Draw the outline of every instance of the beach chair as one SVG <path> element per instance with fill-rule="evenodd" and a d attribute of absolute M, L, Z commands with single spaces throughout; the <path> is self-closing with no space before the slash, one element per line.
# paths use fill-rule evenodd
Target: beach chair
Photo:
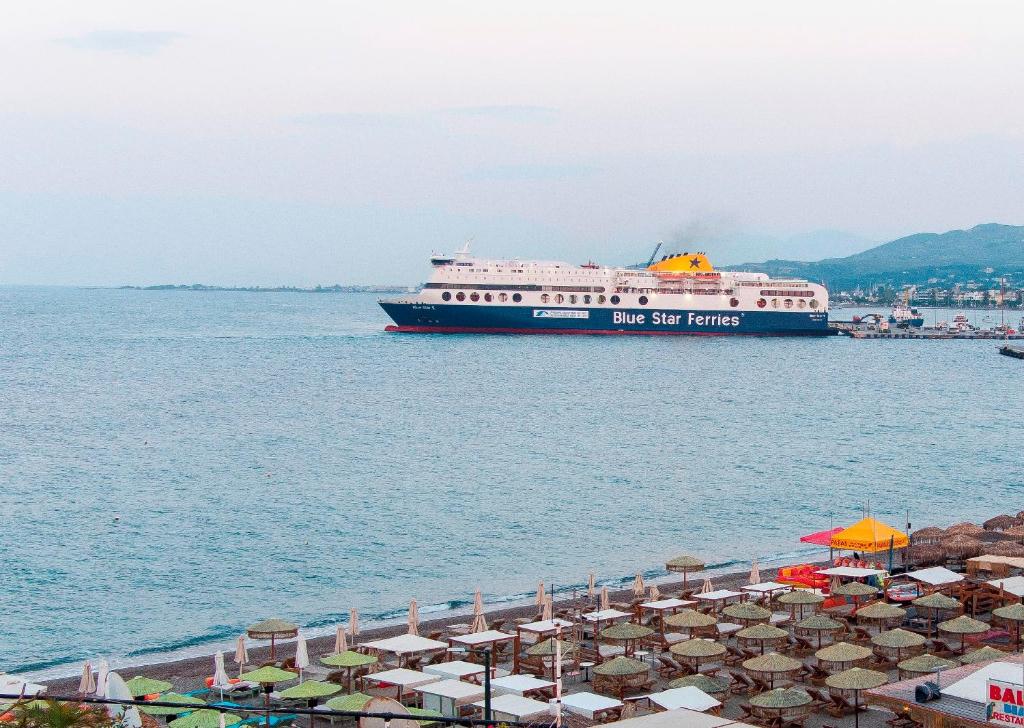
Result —
<path fill-rule="evenodd" d="M 812 699 L 811 710 L 818 710 L 830 704 L 831 700 L 818 689 L 809 687 L 804 690 Z"/>
<path fill-rule="evenodd" d="M 749 704 L 740 704 L 739 707 L 741 714 L 736 718 L 736 722 L 745 723 L 753 721 L 757 719 L 753 712 L 753 707 Z"/>
<path fill-rule="evenodd" d="M 873 635 L 866 629 L 859 626 L 854 626 L 854 635 L 852 639 L 853 643 L 870 643 Z"/>
<path fill-rule="evenodd" d="M 754 681 L 747 675 L 738 671 L 728 670 L 729 674 L 733 680 L 731 691 L 734 695 L 743 692 L 751 693 L 756 690 Z"/>
<path fill-rule="evenodd" d="M 492 630 L 501 631 L 507 620 L 506 618 L 499 618 L 491 621 L 490 627 Z"/>
<path fill-rule="evenodd" d="M 830 697 L 830 705 L 826 706 L 826 711 L 834 717 L 840 718 L 857 712 L 857 708 L 844 697 L 840 695 L 831 694 Z M 866 706 L 859 706 L 859 710 L 864 710 Z"/>
<path fill-rule="evenodd" d="M 815 646 L 808 638 L 796 636 L 794 638 L 796 644 L 794 652 L 799 656 L 805 656 L 815 652 Z"/>
<path fill-rule="evenodd" d="M 427 633 L 427 639 L 436 641 L 440 641 L 443 634 L 443 630 L 435 630 Z"/>
<path fill-rule="evenodd" d="M 683 676 L 687 674 L 684 670 L 682 665 L 672 658 L 659 655 L 657 658 L 659 665 L 657 671 L 660 676 L 666 679 L 674 679 Z"/>
<path fill-rule="evenodd" d="M 951 657 L 956 654 L 955 650 L 948 645 L 945 641 L 937 639 L 931 639 L 931 654 L 940 657 Z"/>

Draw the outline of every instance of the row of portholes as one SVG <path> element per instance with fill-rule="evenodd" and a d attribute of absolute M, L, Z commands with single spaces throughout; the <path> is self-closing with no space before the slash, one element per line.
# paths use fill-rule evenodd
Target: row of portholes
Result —
<path fill-rule="evenodd" d="M 476 292 L 471 292 L 468 297 L 471 302 L 478 302 L 481 298 L 480 294 Z M 460 302 L 465 301 L 467 297 L 465 292 L 460 291 L 455 294 L 455 299 Z M 503 303 L 508 301 L 509 297 L 507 293 L 502 292 L 497 295 L 497 300 Z M 444 291 L 441 296 L 442 300 L 446 302 L 452 300 L 452 294 L 448 291 Z M 512 302 L 518 303 L 522 301 L 522 295 L 518 292 L 511 295 Z M 495 297 L 490 292 L 483 294 L 483 300 L 486 302 L 492 302 Z"/>
<path fill-rule="evenodd" d="M 798 299 L 795 304 L 799 309 L 803 309 L 809 306 L 812 309 L 817 309 L 820 303 L 815 299 L 811 299 L 809 303 L 803 299 Z M 782 308 L 791 309 L 795 306 L 793 299 L 787 298 L 781 301 Z M 768 301 L 762 297 L 757 300 L 757 307 L 764 308 L 768 305 Z M 771 307 L 777 310 L 780 306 L 780 299 L 776 298 L 771 298 Z"/>
<path fill-rule="evenodd" d="M 556 294 L 553 301 L 558 304 L 565 303 L 567 299 L 569 304 L 576 305 L 582 298 L 582 303 L 591 304 L 594 298 L 590 295 L 578 296 L 572 293 L 567 297 L 562 294 Z M 507 293 L 501 292 L 496 295 L 497 302 L 506 303 L 510 298 Z M 466 292 L 460 291 L 454 295 L 455 300 L 462 302 L 467 300 Z M 473 302 L 481 301 L 481 295 L 475 291 L 468 295 L 468 299 Z M 541 303 L 548 304 L 553 300 L 549 293 L 541 294 Z M 489 303 L 495 301 L 495 296 L 489 292 L 482 295 L 483 300 Z M 442 300 L 447 302 L 453 298 L 450 291 L 444 291 L 441 295 Z M 518 303 L 522 302 L 522 294 L 515 293 L 510 297 L 513 302 Z M 598 295 L 596 299 L 598 304 L 604 304 L 607 300 L 604 295 Z M 619 296 L 612 296 L 610 301 L 614 304 L 619 304 Z M 647 304 L 646 297 L 641 297 L 641 304 Z"/>

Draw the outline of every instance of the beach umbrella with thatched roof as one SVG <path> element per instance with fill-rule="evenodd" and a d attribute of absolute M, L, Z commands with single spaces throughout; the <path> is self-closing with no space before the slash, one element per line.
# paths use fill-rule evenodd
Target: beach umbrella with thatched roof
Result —
<path fill-rule="evenodd" d="M 1002 541 L 985 547 L 986 554 L 993 555 L 1018 558 L 1024 557 L 1024 545 L 1011 541 Z"/>
<path fill-rule="evenodd" d="M 1021 523 L 1019 519 L 1013 516 L 1006 514 L 1001 514 L 987 520 L 982 524 L 983 530 L 1002 531 Z"/>
<path fill-rule="evenodd" d="M 898 662 L 898 666 L 900 679 L 906 679 L 949 669 L 959 666 L 956 662 L 927 653 Z"/>
<path fill-rule="evenodd" d="M 1024 604 L 1017 603 L 993 609 L 992 615 L 996 618 L 1008 623 L 1013 623 L 1015 627 L 1015 646 L 1019 647 L 1021 640 L 1021 623 L 1024 622 Z"/>
<path fill-rule="evenodd" d="M 803 589 L 795 589 L 778 597 L 777 601 L 790 607 L 790 613 L 792 618 L 796 618 L 803 619 L 805 607 L 810 606 L 814 607 L 825 601 L 825 597 Z M 796 616 L 797 608 L 799 608 L 799 617 Z"/>
<path fill-rule="evenodd" d="M 749 626 L 740 630 L 735 633 L 737 640 L 744 643 L 755 642 L 759 643 L 760 653 L 765 655 L 766 643 L 773 643 L 775 647 L 783 640 L 787 639 L 790 635 L 787 631 L 772 625 L 762 623 Z"/>
<path fill-rule="evenodd" d="M 617 691 L 621 701 L 628 680 L 631 676 L 648 674 L 650 666 L 646 662 L 623 656 L 618 656 L 593 668 L 594 675 L 599 675 L 610 684 L 613 690 Z"/>
<path fill-rule="evenodd" d="M 191 712 L 187 715 L 175 719 L 168 723 L 169 728 L 219 728 L 222 719 L 225 726 L 233 725 L 240 722 L 241 718 L 234 714 L 211 709 L 203 708 Z"/>
<path fill-rule="evenodd" d="M 911 602 L 915 607 L 926 612 L 928 616 L 927 627 L 927 637 L 931 636 L 932 625 L 937 612 L 948 611 L 960 611 L 962 606 L 959 600 L 941 593 L 942 592 L 935 592 L 916 598 Z"/>
<path fill-rule="evenodd" d="M 961 637 L 961 654 L 965 653 L 965 643 L 967 634 L 980 634 L 990 630 L 990 625 L 965 615 L 961 615 L 953 619 L 942 622 L 937 625 L 939 631 L 951 634 L 959 634 Z"/>
<path fill-rule="evenodd" d="M 833 689 L 853 693 L 854 697 L 854 704 L 855 728 L 859 728 L 859 695 L 862 690 L 878 688 L 888 682 L 888 676 L 884 673 L 855 667 L 826 678 L 826 685 Z"/>
<path fill-rule="evenodd" d="M 1004 530 L 1003 535 L 1019 543 L 1024 540 L 1024 523 L 1019 525 L 1015 525 Z"/>
<path fill-rule="evenodd" d="M 683 609 L 673 614 L 664 617 L 664 623 L 668 626 L 679 629 L 684 629 L 691 633 L 696 629 L 705 629 L 716 624 L 718 620 L 715 616 L 709 614 L 705 614 L 692 609 Z"/>
<path fill-rule="evenodd" d="M 905 655 L 910 654 L 914 651 L 921 651 L 926 641 L 925 637 L 913 632 L 898 628 L 883 632 L 873 637 L 870 641 L 879 649 L 883 655 L 892 656 L 897 660 L 902 659 Z"/>
<path fill-rule="evenodd" d="M 682 555 L 666 561 L 666 569 L 670 572 L 683 573 L 683 588 L 686 590 L 688 573 L 699 572 L 704 569 L 705 565 L 703 561 L 695 557 L 688 555 Z"/>
<path fill-rule="evenodd" d="M 921 566 L 940 565 L 944 563 L 946 559 L 946 552 L 940 543 L 930 543 L 918 546 L 914 546 L 908 556 L 910 560 L 914 565 Z"/>
<path fill-rule="evenodd" d="M 354 669 L 375 664 L 379 661 L 376 656 L 368 655 L 349 650 L 320 658 L 321 663 L 327 666 L 346 670 L 348 688 L 351 692 L 352 684 L 352 674 Z"/>
<path fill-rule="evenodd" d="M 152 705 L 138 706 L 140 711 L 149 715 L 156 716 L 162 716 L 177 715 L 195 709 L 195 706 L 205 706 L 205 702 L 198 698 L 177 693 L 170 692 L 161 694 L 155 702 L 162 703 L 170 703 L 174 705 Z"/>
<path fill-rule="evenodd" d="M 776 717 L 781 718 L 786 717 L 790 719 L 807 712 L 806 708 L 813 702 L 811 696 L 803 690 L 792 688 L 777 688 L 761 693 L 749 699 L 755 713 L 772 718 Z"/>
<path fill-rule="evenodd" d="M 729 691 L 731 686 L 729 680 L 725 678 L 698 673 L 693 675 L 687 675 L 673 680 L 668 683 L 668 688 L 672 689 L 683 687 L 695 687 L 711 695 L 720 694 Z"/>
<path fill-rule="evenodd" d="M 856 610 L 856 616 L 859 623 L 865 620 L 876 623 L 881 632 L 882 624 L 897 624 L 902 622 L 907 613 L 905 609 L 883 602 L 877 602 Z"/>
<path fill-rule="evenodd" d="M 561 652 L 561 654 L 568 655 L 576 652 L 578 648 L 577 644 L 563 640 L 557 640 L 554 636 L 530 646 L 527 650 L 527 655 L 532 656 L 551 657 L 555 656 Z"/>
<path fill-rule="evenodd" d="M 669 648 L 672 654 L 692 662 L 699 671 L 700 660 L 705 660 L 722 655 L 727 651 L 725 646 L 713 640 L 701 638 L 696 638 L 674 644 Z"/>
<path fill-rule="evenodd" d="M 635 647 L 636 642 L 649 636 L 654 634 L 654 630 L 648 627 L 632 622 L 619 622 L 621 623 L 611 625 L 600 632 L 600 636 L 604 639 L 616 642 L 624 643 L 627 655 L 631 655 Z"/>
<path fill-rule="evenodd" d="M 930 544 L 939 542 L 945 535 L 945 531 L 935 526 L 930 526 L 917 530 L 911 534 L 910 539 L 912 545 Z"/>
<path fill-rule="evenodd" d="M 973 664 L 1005 658 L 1007 653 L 987 645 L 986 645 L 978 649 L 973 651 L 959 657 L 958 660 L 961 664 Z"/>
<path fill-rule="evenodd" d="M 771 611 L 750 602 L 739 602 L 727 606 L 722 610 L 722 614 L 744 624 L 768 621 L 772 615 Z"/>
<path fill-rule="evenodd" d="M 830 590 L 833 595 L 848 596 L 856 598 L 875 595 L 879 591 L 876 587 L 857 581 L 852 581 L 840 584 Z"/>
<path fill-rule="evenodd" d="M 845 642 L 839 642 L 820 649 L 815 652 L 815 656 L 820 663 L 827 663 L 827 667 L 834 669 L 845 669 L 872 656 L 872 650 L 866 647 Z"/>
<path fill-rule="evenodd" d="M 126 681 L 126 685 L 133 698 L 139 698 L 148 695 L 152 695 L 162 693 L 169 690 L 173 685 L 169 682 L 150 678 L 142 676 L 136 676 Z"/>
<path fill-rule="evenodd" d="M 974 557 L 981 553 L 983 546 L 981 542 L 975 537 L 965 534 L 955 534 L 945 539 L 942 544 L 945 553 L 949 556 L 964 558 Z"/>
<path fill-rule="evenodd" d="M 806 635 L 815 634 L 818 638 L 818 649 L 821 650 L 821 639 L 822 635 L 829 634 L 834 635 L 838 632 L 842 631 L 844 626 L 842 622 L 838 622 L 827 615 L 821 614 L 812 614 L 811 616 L 796 623 L 793 627 L 797 634 L 802 634 Z"/>
<path fill-rule="evenodd" d="M 794 674 L 803 667 L 803 663 L 793 658 L 773 652 L 743 661 L 744 670 L 765 676 L 769 683 L 770 687 L 774 687 L 774 681 L 783 677 Z"/>
<path fill-rule="evenodd" d="M 972 536 L 976 536 L 985 530 L 981 526 L 968 522 L 962 522 L 946 528 L 945 532 L 947 536 L 963 535 Z"/>
<path fill-rule="evenodd" d="M 276 659 L 275 652 L 275 644 L 277 639 L 287 639 L 297 637 L 299 629 L 298 625 L 279 619 L 268 619 L 252 625 L 247 628 L 246 633 L 250 639 L 270 641 L 270 660 Z"/>

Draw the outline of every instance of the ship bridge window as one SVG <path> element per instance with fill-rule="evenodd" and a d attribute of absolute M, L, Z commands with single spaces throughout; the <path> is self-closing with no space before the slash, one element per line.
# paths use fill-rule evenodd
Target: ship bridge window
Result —
<path fill-rule="evenodd" d="M 487 302 L 491 302 L 493 298 L 492 294 L 490 293 L 485 293 L 484 296 L 484 300 Z"/>
<path fill-rule="evenodd" d="M 807 302 L 803 299 L 799 299 L 797 303 L 799 308 L 804 309 L 802 308 L 806 308 L 807 304 Z"/>
<path fill-rule="evenodd" d="M 584 294 L 583 299 L 584 304 L 590 304 L 592 299 L 593 298 L 589 295 L 585 295 Z"/>
<path fill-rule="evenodd" d="M 563 295 L 558 293 L 555 297 L 555 302 L 559 304 L 563 303 L 565 299 Z"/>
<path fill-rule="evenodd" d="M 576 304 L 577 302 L 577 296 L 573 294 L 569 296 L 569 300 L 570 304 Z"/>
<path fill-rule="evenodd" d="M 784 307 L 787 309 L 791 309 L 793 306 L 793 300 L 787 297 L 784 301 Z"/>
<path fill-rule="evenodd" d="M 777 309 L 779 306 L 779 299 L 777 298 L 773 298 L 771 302 L 772 307 Z"/>
<path fill-rule="evenodd" d="M 465 300 L 465 293 L 461 291 L 459 291 L 456 295 L 456 299 L 461 302 Z"/>
<path fill-rule="evenodd" d="M 760 308 L 765 308 L 767 304 L 767 300 L 763 298 L 759 298 L 757 301 L 757 306 Z"/>
<path fill-rule="evenodd" d="M 512 298 L 515 303 L 518 303 L 522 301 L 522 295 L 519 293 L 514 293 Z"/>
<path fill-rule="evenodd" d="M 503 303 L 507 301 L 508 297 L 509 296 L 505 293 L 503 292 L 498 294 L 498 296 L 499 302 Z"/>
<path fill-rule="evenodd" d="M 599 295 L 598 298 L 598 303 L 603 305 L 606 301 L 606 297 L 603 295 Z"/>
<path fill-rule="evenodd" d="M 550 300 L 550 295 L 545 293 L 541 295 L 541 302 L 547 304 Z"/>

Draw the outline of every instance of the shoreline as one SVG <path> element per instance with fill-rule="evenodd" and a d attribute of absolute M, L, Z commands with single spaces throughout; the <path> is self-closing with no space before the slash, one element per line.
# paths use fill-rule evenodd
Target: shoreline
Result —
<path fill-rule="evenodd" d="M 201 655 L 182 657 L 165 661 L 130 663 L 110 668 L 126 679 L 139 675 L 172 682 L 177 693 L 205 687 L 204 679 L 213 673 L 213 657 L 216 650 L 212 648 Z M 688 588 L 700 585 L 706 576 L 711 576 L 716 588 L 740 587 L 747 582 L 750 570 L 715 573 L 714 568 L 691 574 L 688 579 Z M 418 631 L 422 634 L 445 629 L 450 625 L 465 622 L 471 608 L 464 610 L 460 609 L 445 611 L 444 616 L 421 620 Z M 484 610 L 488 623 L 501 618 L 509 620 L 535 616 L 538 608 L 531 602 Z M 399 635 L 408 630 L 404 619 L 396 623 L 380 625 L 361 630 L 353 644 Z M 80 675 L 76 672 L 72 675 L 39 680 L 52 694 L 69 695 L 77 693 Z M 307 638 L 307 647 L 312 663 L 316 664 L 319 658 L 333 651 L 335 636 L 331 634 Z M 247 639 L 247 650 L 250 660 L 245 669 L 252 669 L 269 660 L 270 645 L 256 645 Z M 656 584 L 665 595 L 678 594 L 682 589 L 683 581 L 670 574 L 671 581 L 651 580 L 647 585 Z M 586 598 L 584 589 L 576 598 L 559 598 L 553 604 L 554 611 L 585 603 Z M 609 590 L 610 601 L 630 601 L 633 597 L 632 587 Z M 294 639 L 277 643 L 277 659 L 289 658 L 294 652 Z M 229 676 L 236 676 L 239 668 L 233 661 L 233 648 L 224 651 L 226 667 Z M 809 556 L 805 559 L 786 559 L 787 563 L 826 563 L 826 559 Z M 777 567 L 773 566 L 765 571 L 774 572 Z"/>

